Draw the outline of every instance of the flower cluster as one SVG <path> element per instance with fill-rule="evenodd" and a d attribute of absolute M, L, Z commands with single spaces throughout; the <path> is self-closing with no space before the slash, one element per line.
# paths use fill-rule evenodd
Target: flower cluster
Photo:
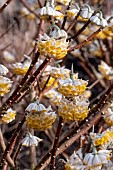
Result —
<path fill-rule="evenodd" d="M 53 17 L 57 20 L 62 20 L 64 16 L 61 12 L 57 11 L 54 6 L 54 2 L 48 2 L 45 4 L 47 5 L 39 9 L 38 10 L 37 12 L 41 19 L 47 20 L 50 18 L 48 17 Z"/>
<path fill-rule="evenodd" d="M 51 127 L 53 122 L 55 121 L 56 117 L 55 111 L 54 113 L 51 108 L 52 107 L 44 108 L 46 107 L 42 104 L 36 103 L 38 102 L 33 102 L 35 103 L 30 103 L 26 109 L 27 114 L 26 121 L 28 127 L 34 129 L 41 131 L 45 130 Z"/>
<path fill-rule="evenodd" d="M 66 99 L 65 98 L 61 100 L 58 106 L 58 112 L 61 117 L 63 117 L 64 120 L 69 121 L 79 121 L 83 120 L 87 117 L 89 110 L 88 108 L 89 104 L 89 103 L 85 97 L 81 95 L 82 96 L 76 97 L 71 101 Z"/>
<path fill-rule="evenodd" d="M 41 54 L 46 56 L 55 58 L 56 59 L 61 59 L 65 57 L 67 53 L 68 49 L 68 42 L 66 42 L 66 37 L 67 39 L 66 31 L 65 34 L 66 35 L 64 38 L 64 33 L 62 36 L 61 32 L 62 33 L 62 30 L 60 31 L 60 28 L 57 28 L 55 31 L 51 32 L 50 37 L 46 34 L 42 35 L 44 36 L 40 35 L 40 38 L 39 38 L 37 46 L 40 53 Z M 59 30 L 61 33 L 59 35 Z"/>
<path fill-rule="evenodd" d="M 29 57 L 27 57 L 27 59 L 22 63 L 15 63 L 11 65 L 13 66 L 12 69 L 14 73 L 14 74 L 21 75 L 25 75 L 28 70 L 31 63 L 31 61 Z"/>
<path fill-rule="evenodd" d="M 6 112 L 6 114 L 1 118 L 0 123 L 2 124 L 6 124 L 14 120 L 16 115 L 16 111 L 11 109 L 10 107 Z"/>
<path fill-rule="evenodd" d="M 110 160 L 111 155 L 111 151 L 109 150 L 101 150 L 97 151 L 95 147 L 92 152 L 84 154 L 86 155 L 84 157 L 81 149 L 79 149 L 76 153 L 74 152 L 67 161 L 66 166 L 65 164 L 65 169 L 68 170 L 101 170 L 103 166 L 104 168 L 106 166 L 112 167 L 113 165 L 109 160 Z M 111 166 L 108 165 L 111 163 Z"/>
<path fill-rule="evenodd" d="M 88 84 L 88 82 L 81 79 L 72 80 L 70 77 L 69 79 L 65 80 L 59 80 L 59 84 L 58 91 L 62 94 L 67 97 L 71 97 L 76 96 L 85 92 L 87 84 Z"/>
<path fill-rule="evenodd" d="M 31 34 L 26 33 L 26 37 L 31 37 L 31 41 L 36 42 L 31 48 L 29 41 L 26 41 L 25 51 L 27 48 L 30 57 L 22 58 L 20 62 L 19 59 L 18 50 L 11 50 L 8 46 L 4 46 L 5 50 L 8 47 L 8 51 L 1 49 L 2 61 L 12 71 L 8 74 L 14 82 L 14 88 L 9 95 L 6 95 L 6 99 L 2 97 L 9 92 L 13 82 L 8 78 L 5 77 L 9 70 L 4 65 L 0 64 L 0 94 L 1 98 L 0 102 L 1 108 L 0 124 L 6 124 L 14 120 L 16 116 L 16 112 L 21 113 L 22 109 L 26 111 L 21 122 L 15 121 L 18 125 L 13 137 L 14 141 L 16 141 L 18 135 L 20 135 L 20 131 L 23 124 L 25 121 L 25 125 L 22 130 L 31 130 L 32 133 L 28 132 L 20 143 L 22 146 L 31 147 L 30 152 L 32 152 L 32 147 L 35 148 L 43 140 L 31 134 L 40 133 L 35 131 L 47 131 L 46 135 L 50 137 L 56 136 L 55 139 L 51 154 L 51 160 L 50 167 L 54 166 L 54 160 L 59 153 L 76 140 L 78 139 L 77 144 L 80 143 L 80 147 L 78 151 L 76 146 L 74 153 L 70 156 L 62 169 L 69 170 L 113 170 L 112 156 L 113 140 L 113 126 L 113 112 L 113 103 L 108 100 L 110 94 L 112 99 L 112 85 L 100 102 L 96 105 L 97 111 L 93 113 L 93 105 L 98 97 L 98 96 L 93 100 L 93 95 L 92 95 L 90 107 L 92 107 L 89 115 L 89 98 L 91 95 L 91 91 L 86 89 L 90 89 L 91 89 L 93 94 L 93 89 L 96 84 L 99 87 L 94 95 L 101 96 L 100 92 L 104 89 L 106 90 L 106 85 L 111 84 L 113 81 L 107 82 L 113 79 L 113 59 L 112 55 L 113 51 L 113 26 L 112 15 L 109 19 L 104 15 L 100 9 L 93 8 L 88 5 L 81 2 L 77 4 L 72 0 L 48 0 L 43 2 L 34 0 L 21 1 L 26 6 L 19 10 L 21 16 L 27 18 L 27 26 L 34 28 L 30 33 Z M 62 125 L 64 125 L 63 129 L 65 132 L 65 127 L 69 125 L 66 130 L 70 129 L 69 133 L 64 136 L 67 138 L 65 144 L 63 139 L 61 142 L 62 144 L 60 152 L 56 151 L 58 143 L 60 148 L 59 139 Z M 8 161 L 6 159 L 12 145 L 15 145 L 11 137 L 11 142 L 9 142 L 3 155 L 3 160 L 1 156 L 1 161 Z M 60 121 L 55 135 L 53 135 L 54 132 L 54 128 L 50 129 L 55 121 L 55 124 L 59 123 L 56 121 L 57 115 Z M 79 78 L 77 72 L 75 75 L 74 71 L 82 73 L 80 77 L 84 76 L 84 80 Z M 71 137 L 74 133 L 76 127 L 77 130 L 72 142 Z M 95 131 L 91 132 L 91 127 L 96 125 Z M 16 153 L 13 153 L 15 158 L 19 152 L 19 146 Z M 8 29 L 5 34 L 3 33 L 0 37 L 5 36 L 10 29 Z M 88 78 L 92 85 L 88 88 Z M 37 27 L 29 26 L 29 19 L 30 23 L 35 25 Z M 17 108 L 17 111 L 11 109 L 10 107 Z M 14 57 L 9 51 L 12 51 L 15 55 Z M 104 108 L 104 104 L 110 107 Z M 69 69 L 72 62 L 72 69 Z M 11 160 L 13 155 L 10 152 Z M 39 163 L 35 168 L 38 166 L 43 165 Z M 36 163 L 31 162 L 31 166 Z M 92 0 L 90 4 L 95 3 Z M 97 58 L 96 62 L 92 62 Z M 25 104 L 27 104 L 26 110 L 25 107 Z M 88 73 L 86 76 L 84 72 Z M 26 76 L 22 78 L 23 74 Z M 82 141 L 82 134 L 84 138 Z M 21 84 L 17 83 L 18 80 Z M 41 103 L 36 99 L 38 98 Z M 38 6 L 32 5 L 37 4 Z M 83 68 L 83 73 L 81 68 Z"/>
<path fill-rule="evenodd" d="M 2 75 L 6 75 L 8 72 L 8 70 L 4 65 L 0 64 L 0 96 L 2 96 L 10 91 L 10 89 L 12 85 L 12 81 L 8 78 L 7 78 Z"/>

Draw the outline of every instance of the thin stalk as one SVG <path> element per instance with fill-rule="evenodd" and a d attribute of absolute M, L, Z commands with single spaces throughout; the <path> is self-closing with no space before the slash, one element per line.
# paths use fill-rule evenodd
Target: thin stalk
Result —
<path fill-rule="evenodd" d="M 19 134 L 20 131 L 26 119 L 24 115 L 21 121 L 20 121 L 17 128 L 10 139 L 10 141 L 9 141 L 3 154 L 0 161 L 0 167 L 2 167 L 6 159 L 7 154 L 9 153 L 13 145 L 13 142 L 15 142 L 15 140 Z"/>
<path fill-rule="evenodd" d="M 3 136 L 1 129 L 0 127 L 0 143 L 3 153 L 5 151 L 6 147 Z M 8 153 L 6 159 L 9 165 L 13 167 L 15 167 L 14 161 L 12 160 L 9 154 Z"/>
<path fill-rule="evenodd" d="M 62 27 L 60 28 L 64 29 L 65 27 L 66 22 L 67 18 L 67 15 L 65 15 L 64 18 L 62 25 Z M 69 10 L 71 1 L 70 2 L 66 10 Z"/>
<path fill-rule="evenodd" d="M 74 39 L 75 40 L 78 36 L 79 34 L 80 36 L 80 32 L 81 34 L 90 23 L 90 21 L 91 23 L 90 18 L 84 25 L 81 29 L 79 29 L 77 33 L 73 36 L 67 39 L 68 40 Z"/>
<path fill-rule="evenodd" d="M 85 40 L 83 41 L 79 44 L 73 47 L 70 47 L 68 51 L 70 52 L 76 49 L 78 49 L 82 47 L 94 39 L 98 33 L 102 30 L 102 27 L 99 28 L 99 29 L 92 34 Z"/>
<path fill-rule="evenodd" d="M 56 153 L 58 146 L 59 139 L 62 128 L 63 124 L 63 118 L 61 117 L 60 116 L 59 121 L 56 133 L 53 147 L 51 154 L 51 159 L 50 166 L 50 170 L 54 170 L 55 168 L 55 163 Z"/>
<path fill-rule="evenodd" d="M 7 0 L 4 5 L 0 8 L 0 13 L 4 12 L 3 11 L 9 4 L 12 0 Z"/>
<path fill-rule="evenodd" d="M 67 32 L 68 34 L 76 23 L 81 11 L 81 9 L 77 14 L 72 22 L 67 29 L 66 33 Z"/>

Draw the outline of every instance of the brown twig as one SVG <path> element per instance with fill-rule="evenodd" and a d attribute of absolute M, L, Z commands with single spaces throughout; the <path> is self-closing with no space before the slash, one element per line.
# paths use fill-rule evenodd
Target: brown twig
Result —
<path fill-rule="evenodd" d="M 66 33 L 67 32 L 68 34 L 76 23 L 81 11 L 81 9 L 77 14 L 72 22 L 67 29 Z"/>
<path fill-rule="evenodd" d="M 20 121 L 17 128 L 13 134 L 10 140 L 7 145 L 5 150 L 1 158 L 0 165 L 0 167 L 2 167 L 6 158 L 7 154 L 9 153 L 11 148 L 13 144 L 13 143 L 19 134 L 20 131 L 26 119 L 24 115 L 21 121 Z"/>
<path fill-rule="evenodd" d="M 3 136 L 3 135 L 0 127 L 0 144 L 2 148 L 3 153 L 4 152 L 6 148 L 6 147 Z M 15 167 L 14 162 L 11 158 L 9 154 L 8 153 L 6 159 L 9 165 L 13 167 Z"/>
<path fill-rule="evenodd" d="M 4 47 L 5 48 L 0 49 L 0 52 L 2 52 L 8 48 L 8 47 L 12 45 L 12 43 L 9 44 Z"/>
<path fill-rule="evenodd" d="M 15 152 L 15 153 L 13 157 L 15 165 L 16 165 L 16 163 L 17 157 L 21 149 L 22 145 L 22 143 L 19 143 Z"/>
<path fill-rule="evenodd" d="M 54 170 L 55 168 L 55 163 L 56 153 L 58 146 L 59 139 L 62 128 L 63 124 L 63 118 L 61 117 L 60 116 L 59 121 L 56 133 L 53 147 L 51 154 L 51 159 L 50 166 L 50 170 Z"/>
<path fill-rule="evenodd" d="M 102 30 L 102 27 L 99 28 L 99 29 L 92 34 L 85 40 L 79 44 L 73 47 L 70 47 L 68 51 L 69 51 L 69 52 L 74 50 L 77 49 L 81 48 L 82 47 L 94 39 L 98 33 Z"/>
<path fill-rule="evenodd" d="M 12 0 L 7 0 L 4 5 L 0 8 L 0 13 L 4 12 L 3 11 L 8 5 Z"/>
<path fill-rule="evenodd" d="M 91 23 L 90 18 L 84 25 L 81 29 L 79 29 L 77 33 L 73 36 L 67 39 L 67 40 L 71 41 L 69 40 L 73 39 L 75 40 L 78 36 L 78 35 L 84 31 L 85 29 L 90 23 L 90 21 Z"/>
<path fill-rule="evenodd" d="M 60 28 L 64 29 L 65 27 L 66 22 L 67 18 L 67 15 L 65 15 L 64 18 L 62 25 L 62 27 Z M 70 1 L 68 6 L 66 10 L 69 10 L 71 1 Z"/>

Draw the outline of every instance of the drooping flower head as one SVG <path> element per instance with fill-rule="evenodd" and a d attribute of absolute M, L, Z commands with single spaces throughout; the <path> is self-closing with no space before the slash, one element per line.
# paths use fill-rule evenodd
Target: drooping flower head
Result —
<path fill-rule="evenodd" d="M 86 164 L 85 166 L 82 160 L 79 156 L 80 155 L 78 155 L 74 152 L 69 158 L 66 163 L 65 168 L 67 170 L 84 170 L 87 168 Z"/>
<path fill-rule="evenodd" d="M 62 13 L 56 10 L 54 4 L 54 0 L 50 1 L 52 2 L 48 2 L 45 4 L 47 5 L 37 10 L 37 12 L 41 19 L 47 20 L 50 18 L 48 17 L 53 17 L 58 20 L 62 20 L 64 16 L 63 15 Z"/>
<path fill-rule="evenodd" d="M 1 119 L 1 123 L 4 124 L 8 123 L 14 120 L 16 115 L 16 111 L 11 109 L 10 107 L 6 112 L 6 113 Z"/>
<path fill-rule="evenodd" d="M 109 161 L 111 156 L 111 151 L 109 150 L 102 150 L 96 151 L 96 148 L 95 151 L 94 151 L 90 153 L 86 153 L 84 159 L 83 160 L 84 164 L 85 164 L 90 168 L 92 168 L 100 166 L 102 169 L 102 165 L 103 165 L 108 163 L 108 159 Z"/>
<path fill-rule="evenodd" d="M 11 65 L 13 65 L 13 69 L 12 67 L 14 74 L 20 75 L 22 75 L 26 74 L 26 73 L 28 70 L 31 63 L 31 61 L 30 58 L 26 59 L 23 63 L 17 63 L 17 62 Z"/>
<path fill-rule="evenodd" d="M 108 25 L 106 19 L 104 19 L 101 11 L 98 12 L 98 13 L 90 18 L 90 22 L 91 21 L 95 24 L 99 26 L 106 27 Z"/>
<path fill-rule="evenodd" d="M 29 131 L 26 135 L 26 136 L 22 141 L 22 146 L 30 147 L 31 146 L 38 146 L 39 142 L 40 142 L 43 140 L 41 139 L 36 136 L 31 135 L 31 134 Z"/>
<path fill-rule="evenodd" d="M 67 16 L 71 19 L 73 19 L 78 13 L 80 9 L 81 8 L 77 5 L 79 4 L 75 4 L 75 7 L 73 9 L 67 10 Z"/>
<path fill-rule="evenodd" d="M 1 76 L 0 77 L 0 96 L 2 96 L 10 91 L 10 89 L 12 85 L 12 81 L 8 78 Z"/>
<path fill-rule="evenodd" d="M 86 87 L 88 83 L 87 81 L 81 79 L 77 79 L 73 80 L 70 78 L 69 79 L 63 80 L 59 80 L 59 84 L 58 91 L 63 95 L 67 97 L 73 97 L 81 94 L 85 92 L 86 88 Z"/>
<path fill-rule="evenodd" d="M 57 59 L 61 59 L 65 57 L 67 53 L 68 49 L 68 42 L 66 42 L 67 34 L 64 30 L 61 30 L 60 32 L 60 28 L 56 27 L 54 31 L 50 32 L 50 36 L 49 36 L 46 34 L 42 35 L 44 36 L 40 35 L 40 38 L 39 38 L 37 46 L 40 53 L 40 54 L 50 57 Z"/>
<path fill-rule="evenodd" d="M 89 5 L 85 4 L 84 4 L 81 9 L 80 16 L 84 19 L 89 19 L 92 15 L 94 11 L 91 9 Z"/>
<path fill-rule="evenodd" d="M 42 131 L 43 130 L 45 130 L 51 127 L 53 122 L 55 121 L 56 117 L 55 111 L 54 113 L 51 108 L 52 107 L 45 108 L 45 106 L 41 104 L 35 102 L 30 104 L 29 104 L 27 108 L 26 109 L 27 113 L 28 112 L 26 119 L 26 122 L 28 127 L 31 128 Z"/>

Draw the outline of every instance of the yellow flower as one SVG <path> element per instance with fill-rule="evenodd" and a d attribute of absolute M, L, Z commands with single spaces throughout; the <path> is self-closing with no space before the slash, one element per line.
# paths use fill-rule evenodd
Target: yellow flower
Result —
<path fill-rule="evenodd" d="M 81 8 L 77 5 L 79 4 L 75 4 L 75 8 L 73 9 L 67 10 L 67 16 L 71 19 L 72 17 L 72 19 L 76 16 L 80 9 Z"/>
<path fill-rule="evenodd" d="M 52 124 L 55 120 L 56 119 L 56 115 L 52 113 L 47 114 L 49 113 L 36 114 L 38 113 L 31 114 L 31 113 L 27 115 L 26 120 L 27 126 L 30 128 L 41 131 L 45 130 L 49 128 L 51 128 Z"/>
<path fill-rule="evenodd" d="M 58 105 L 58 112 L 59 114 L 64 120 L 69 121 L 79 121 L 83 120 L 87 117 L 89 110 L 88 108 L 89 104 L 83 96 L 83 99 L 81 99 L 78 97 L 79 98 L 75 97 L 78 98 L 72 101 L 70 101 L 66 99 L 62 99 Z"/>
<path fill-rule="evenodd" d="M 46 83 L 46 87 L 49 87 L 53 85 L 54 88 L 57 88 L 58 86 L 58 82 L 54 80 L 56 79 L 52 77 L 51 76 L 47 84 Z M 46 82 L 47 82 L 48 77 L 43 77 L 40 83 L 41 88 L 43 88 L 44 87 Z M 54 82 L 55 82 L 55 83 L 54 84 Z"/>
<path fill-rule="evenodd" d="M 26 119 L 27 126 L 30 128 L 42 131 L 47 129 L 51 127 L 53 122 L 55 121 L 56 117 L 55 111 L 54 113 L 51 108 L 52 107 L 48 107 L 47 109 L 41 104 L 34 103 L 35 105 L 35 107 L 32 106 L 33 107 L 29 106 L 26 109 L 26 110 L 28 113 Z M 34 111 L 31 110 L 33 109 L 34 110 L 34 107 L 36 110 Z"/>
<path fill-rule="evenodd" d="M 38 49 L 40 53 L 40 54 L 45 55 L 49 57 L 52 57 L 56 59 L 61 59 L 65 57 L 67 53 L 68 49 L 68 44 L 70 43 L 66 42 L 67 34 L 64 30 L 60 29 L 58 26 L 54 25 L 53 27 L 54 29 L 55 30 L 51 31 L 49 36 L 46 34 L 42 35 L 44 36 L 40 35 L 37 45 Z"/>
<path fill-rule="evenodd" d="M 54 103 L 56 106 L 59 105 L 62 98 L 62 95 L 54 89 L 52 89 L 50 90 L 44 94 L 44 96 L 50 99 L 52 103 Z"/>
<path fill-rule="evenodd" d="M 63 67 L 59 68 L 55 67 L 52 67 L 51 70 L 50 74 L 53 78 L 64 79 L 69 78 L 70 74 L 70 70 Z"/>
<path fill-rule="evenodd" d="M 61 11 L 62 7 L 59 5 L 58 5 L 54 8 L 58 11 Z"/>
<path fill-rule="evenodd" d="M 27 70 L 28 71 L 31 61 L 32 60 L 28 59 L 26 60 L 22 63 L 17 63 L 13 64 L 13 69 L 12 67 L 14 74 L 20 75 L 22 75 L 26 74 Z"/>
<path fill-rule="evenodd" d="M 45 20 L 48 20 L 50 18 L 48 17 L 53 17 L 57 19 L 57 20 L 61 19 L 59 20 L 63 19 L 64 15 L 60 12 L 55 9 L 54 4 L 48 3 L 47 2 L 46 6 L 43 7 L 37 10 L 37 12 L 40 17 L 41 18 Z"/>
<path fill-rule="evenodd" d="M 6 114 L 2 117 L 1 122 L 1 123 L 5 124 L 10 122 L 14 120 L 15 119 L 16 111 L 15 111 L 10 108 L 10 109 L 7 110 Z"/>
<path fill-rule="evenodd" d="M 2 96 L 10 91 L 10 89 L 12 85 L 12 81 L 9 79 L 5 77 L 1 76 L 0 77 L 0 96 Z"/>
<path fill-rule="evenodd" d="M 108 38 L 108 37 L 102 30 L 100 33 L 96 35 L 96 38 L 103 39 Z"/>
<path fill-rule="evenodd" d="M 58 91 L 63 95 L 67 97 L 73 97 L 80 94 L 84 93 L 85 89 L 86 91 L 86 87 L 88 83 L 88 82 L 81 79 L 76 79 L 74 80 L 68 79 L 66 80 L 59 80 L 59 84 Z"/>
<path fill-rule="evenodd" d="M 54 18 L 58 20 L 62 20 L 64 17 L 64 16 L 61 12 L 57 11 L 56 11 L 54 15 Z"/>
<path fill-rule="evenodd" d="M 67 53 L 68 49 L 68 42 L 66 42 L 66 39 L 55 40 L 54 38 L 50 38 L 49 40 L 45 41 L 39 41 L 37 45 L 38 49 L 40 53 L 40 54 L 49 56 L 50 57 L 56 58 L 57 59 L 61 59 L 65 57 Z"/>
<path fill-rule="evenodd" d="M 95 139 L 94 140 L 94 145 L 97 146 L 107 144 L 109 142 L 110 132 L 108 129 L 107 131 L 102 133 L 101 135 L 97 135 Z"/>

